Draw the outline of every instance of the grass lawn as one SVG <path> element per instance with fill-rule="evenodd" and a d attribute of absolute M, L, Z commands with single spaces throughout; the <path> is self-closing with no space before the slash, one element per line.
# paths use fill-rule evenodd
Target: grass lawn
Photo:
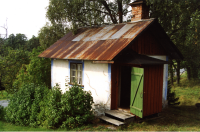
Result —
<path fill-rule="evenodd" d="M 42 128 L 35 128 L 20 126 L 12 125 L 12 124 L 4 122 L 5 121 L 0 121 L 0 131 L 44 131 L 48 129 Z M 51 131 L 51 129 L 47 130 L 50 131 Z"/>
<path fill-rule="evenodd" d="M 186 78 L 187 77 L 183 75 L 181 79 L 181 84 L 178 86 L 176 83 L 172 89 L 173 90 L 175 91 L 177 96 L 179 96 L 179 101 L 181 102 L 179 106 L 170 106 L 162 111 L 159 116 L 160 117 L 148 118 L 144 120 L 140 123 L 136 122 L 136 121 L 130 124 L 122 126 L 117 127 L 107 123 L 101 122 L 97 119 L 93 124 L 85 125 L 78 128 L 72 129 L 69 130 L 72 131 L 107 131 L 111 130 L 122 131 L 200 131 L 200 109 L 197 109 L 195 106 L 196 103 L 200 103 L 200 80 L 193 80 L 189 82 Z M 54 129 L 38 128 L 25 127 L 12 125 L 3 121 L 0 121 L 0 131 L 51 131 L 55 131 Z M 66 131 L 66 129 L 56 129 L 56 131 Z"/>

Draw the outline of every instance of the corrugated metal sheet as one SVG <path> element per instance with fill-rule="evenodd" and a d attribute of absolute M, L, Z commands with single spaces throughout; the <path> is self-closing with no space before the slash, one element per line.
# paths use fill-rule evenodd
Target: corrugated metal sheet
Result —
<path fill-rule="evenodd" d="M 74 35 L 70 32 L 47 49 L 38 56 L 39 57 L 49 58 L 66 59 L 70 59 L 91 60 L 111 60 L 123 49 L 136 37 L 154 20 L 150 19 L 148 20 L 135 22 L 133 23 L 125 23 L 114 25 L 103 26 L 99 27 L 87 28 L 82 28 L 78 30 L 78 34 Z"/>

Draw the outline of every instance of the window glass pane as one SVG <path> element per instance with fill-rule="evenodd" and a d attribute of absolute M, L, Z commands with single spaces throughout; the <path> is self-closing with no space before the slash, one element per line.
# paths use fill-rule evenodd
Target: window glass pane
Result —
<path fill-rule="evenodd" d="M 76 71 L 72 71 L 72 76 L 75 77 L 76 75 Z"/>
<path fill-rule="evenodd" d="M 77 83 L 77 84 L 81 85 L 82 83 L 82 64 L 71 63 L 70 70 L 70 81 L 72 84 L 75 80 Z"/>
<path fill-rule="evenodd" d="M 75 81 L 76 77 L 76 64 L 71 64 L 70 69 L 71 74 L 70 77 L 70 82 L 73 83 Z"/>
<path fill-rule="evenodd" d="M 76 70 L 76 64 L 71 64 L 71 69 Z"/>
<path fill-rule="evenodd" d="M 78 64 L 77 67 L 78 65 L 78 70 L 82 70 L 82 64 Z"/>
<path fill-rule="evenodd" d="M 77 83 L 81 85 L 82 84 L 81 80 L 83 79 L 79 78 L 78 77 L 78 82 Z"/>
<path fill-rule="evenodd" d="M 82 72 L 80 71 L 78 71 L 78 78 L 81 78 L 82 76 Z"/>
<path fill-rule="evenodd" d="M 73 83 L 75 81 L 75 77 L 72 77 L 71 79 L 71 83 Z"/>

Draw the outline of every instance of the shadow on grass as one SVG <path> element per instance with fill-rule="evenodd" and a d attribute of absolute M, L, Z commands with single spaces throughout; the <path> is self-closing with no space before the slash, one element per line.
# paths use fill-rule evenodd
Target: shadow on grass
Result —
<path fill-rule="evenodd" d="M 168 127 L 170 131 L 171 130 L 186 130 L 190 129 L 195 130 L 200 130 L 200 126 L 196 124 L 200 124 L 200 109 L 198 109 L 194 106 L 187 106 L 181 105 L 183 106 L 171 106 L 163 110 L 160 114 L 160 118 L 159 118 L 155 120 L 149 120 L 145 122 L 150 125 Z"/>
<path fill-rule="evenodd" d="M 119 127 L 118 130 L 127 131 L 125 130 L 132 131 L 190 131 L 199 131 L 200 129 L 200 125 L 199 127 L 200 121 L 200 109 L 198 109 L 194 106 L 185 106 L 181 105 L 183 106 L 171 106 L 167 108 L 166 108 L 157 116 L 145 118 L 142 122 L 138 123 L 139 122 L 133 122 L 133 123 L 122 126 Z"/>

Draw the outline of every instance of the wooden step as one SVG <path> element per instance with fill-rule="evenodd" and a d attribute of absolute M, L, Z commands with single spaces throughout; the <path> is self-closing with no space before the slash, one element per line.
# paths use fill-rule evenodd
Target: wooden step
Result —
<path fill-rule="evenodd" d="M 129 113 L 117 110 L 108 110 L 110 111 L 106 111 L 105 114 L 107 114 L 121 119 L 124 120 L 131 118 L 135 118 L 135 115 L 129 114 Z"/>
<path fill-rule="evenodd" d="M 121 121 L 125 123 L 129 123 L 134 121 L 135 117 L 135 115 L 129 114 L 129 113 L 117 110 L 110 110 L 105 112 L 105 116 L 107 116 L 111 118 L 113 118 L 117 120 Z"/>
<path fill-rule="evenodd" d="M 125 124 L 123 122 L 116 120 L 106 116 L 100 116 L 102 117 L 98 117 L 101 119 L 112 124 L 119 126 Z"/>

